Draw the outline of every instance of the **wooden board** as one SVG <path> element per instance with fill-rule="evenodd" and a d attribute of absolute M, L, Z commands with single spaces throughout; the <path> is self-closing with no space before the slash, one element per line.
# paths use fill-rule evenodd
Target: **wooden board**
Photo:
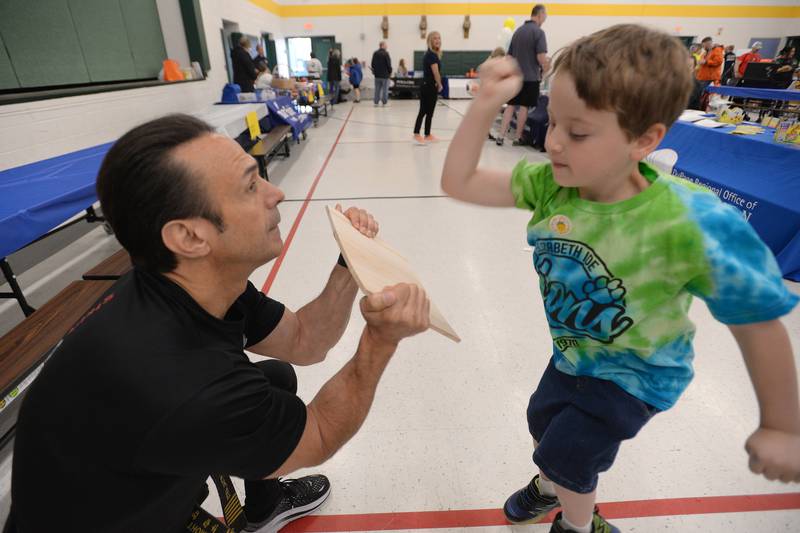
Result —
<path fill-rule="evenodd" d="M 343 214 L 328 206 L 326 208 L 336 240 L 354 278 L 361 290 L 368 295 L 381 291 L 384 287 L 402 283 L 414 284 L 425 288 L 406 259 L 398 252 L 379 238 L 368 238 L 355 229 Z M 461 340 L 433 302 L 430 303 L 430 317 L 431 329 L 457 342 Z"/>
<path fill-rule="evenodd" d="M 132 264 L 130 256 L 126 250 L 122 249 L 110 256 L 87 272 L 82 276 L 84 280 L 115 280 L 125 274 L 132 269 Z"/>

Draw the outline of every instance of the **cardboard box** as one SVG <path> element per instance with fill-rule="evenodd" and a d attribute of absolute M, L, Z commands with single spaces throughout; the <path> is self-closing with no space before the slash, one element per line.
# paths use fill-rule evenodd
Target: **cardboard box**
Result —
<path fill-rule="evenodd" d="M 290 90 L 295 88 L 295 84 L 296 84 L 295 80 L 291 79 L 282 79 L 274 78 L 271 83 L 272 87 L 280 89 L 286 89 Z"/>

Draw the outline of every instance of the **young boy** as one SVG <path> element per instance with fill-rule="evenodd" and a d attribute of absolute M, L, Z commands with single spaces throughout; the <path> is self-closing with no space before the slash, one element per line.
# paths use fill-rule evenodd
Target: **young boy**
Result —
<path fill-rule="evenodd" d="M 550 532 L 619 532 L 594 508 L 598 474 L 610 468 L 622 441 L 634 437 L 653 415 L 672 406 L 691 380 L 694 327 L 686 315 L 693 295 L 704 299 L 715 317 L 729 326 L 742 351 L 760 406 L 760 426 L 745 443 L 752 471 L 773 480 L 800 481 L 800 408 L 795 365 L 788 336 L 778 317 L 790 312 L 798 300 L 784 285 L 772 254 L 735 209 L 720 202 L 714 194 L 663 174 L 641 161 L 659 145 L 667 130 L 684 109 L 692 87 L 692 74 L 686 67 L 689 55 L 676 38 L 636 25 L 619 25 L 580 39 L 562 51 L 554 63 L 549 104 L 550 121 L 546 144 L 550 164 L 518 163 L 512 171 L 477 168 L 482 145 L 500 106 L 518 91 L 522 80 L 513 59 L 490 60 L 481 67 L 481 88 L 450 145 L 442 176 L 442 188 L 456 199 L 487 206 L 513 206 L 534 211 L 527 230 L 553 341 L 553 356 L 528 406 L 528 422 L 535 449 L 532 459 L 540 471 L 528 485 L 510 496 L 503 507 L 509 522 L 535 522 L 560 505 Z"/>

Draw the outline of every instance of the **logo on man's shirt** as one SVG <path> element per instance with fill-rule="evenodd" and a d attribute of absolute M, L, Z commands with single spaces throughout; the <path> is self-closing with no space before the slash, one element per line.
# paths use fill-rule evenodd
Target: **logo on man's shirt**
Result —
<path fill-rule="evenodd" d="M 534 254 L 534 265 L 540 277 L 540 285 L 548 321 L 561 350 L 577 345 L 575 338 L 586 337 L 608 344 L 629 329 L 635 321 L 626 315 L 625 288 L 621 279 L 615 277 L 592 248 L 581 242 L 564 239 L 540 239 L 536 242 Z"/>

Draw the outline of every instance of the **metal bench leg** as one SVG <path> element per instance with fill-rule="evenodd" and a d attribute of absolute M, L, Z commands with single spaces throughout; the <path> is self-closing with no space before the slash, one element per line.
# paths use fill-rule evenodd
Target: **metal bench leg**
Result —
<path fill-rule="evenodd" d="M 0 293 L 0 296 L 8 298 L 15 298 L 18 302 L 22 310 L 26 317 L 31 315 L 36 309 L 29 305 L 17 282 L 13 272 L 5 257 L 0 262 L 0 267 L 12 291 L 11 293 Z"/>
<path fill-rule="evenodd" d="M 266 157 L 260 156 L 255 158 L 257 162 L 258 167 L 258 171 L 261 176 L 268 181 L 267 176 L 267 169 L 266 171 L 267 164 Z"/>

